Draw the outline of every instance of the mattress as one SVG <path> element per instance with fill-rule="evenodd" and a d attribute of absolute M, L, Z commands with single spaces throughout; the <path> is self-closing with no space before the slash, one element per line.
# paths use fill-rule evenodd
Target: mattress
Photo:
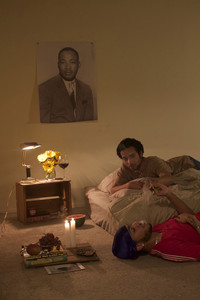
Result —
<path fill-rule="evenodd" d="M 96 187 L 87 187 L 86 190 L 87 210 L 89 216 L 93 221 L 93 222 L 101 227 L 111 234 L 113 235 L 116 231 L 116 230 L 112 222 L 112 220 L 109 216 L 109 212 L 108 208 L 110 203 L 109 193 L 103 192 Z"/>
<path fill-rule="evenodd" d="M 157 196 L 147 189 L 139 190 L 132 190 L 128 189 L 121 190 L 110 196 L 109 192 L 115 178 L 117 170 L 116 170 L 104 178 L 99 185 L 92 187 L 87 187 L 85 193 L 88 204 L 88 214 L 93 221 L 111 234 L 114 234 L 119 227 L 125 224 L 130 224 L 136 220 L 145 220 L 153 225 L 153 226 L 167 220 L 172 217 L 176 216 L 177 212 L 171 203 L 163 196 Z M 200 171 L 195 169 L 189 169 L 174 176 L 175 184 L 169 187 L 175 195 L 181 199 L 196 213 L 200 210 Z"/>

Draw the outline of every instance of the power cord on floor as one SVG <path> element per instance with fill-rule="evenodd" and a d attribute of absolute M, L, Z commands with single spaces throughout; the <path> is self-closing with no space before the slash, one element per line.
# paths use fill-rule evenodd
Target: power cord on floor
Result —
<path fill-rule="evenodd" d="M 15 186 L 13 186 L 10 191 L 9 194 L 8 199 L 6 203 L 6 211 L 2 222 L 0 226 L 0 238 L 2 237 L 6 230 L 6 221 L 8 213 L 8 210 L 9 202 L 13 193 Z"/>

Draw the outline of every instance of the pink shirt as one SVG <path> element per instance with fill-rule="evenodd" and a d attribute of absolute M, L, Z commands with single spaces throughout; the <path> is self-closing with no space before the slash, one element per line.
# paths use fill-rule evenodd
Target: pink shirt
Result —
<path fill-rule="evenodd" d="M 153 232 L 162 232 L 162 240 L 158 244 L 154 245 L 149 254 L 160 257 L 164 259 L 177 262 L 200 261 L 200 236 L 197 232 L 191 225 L 187 224 L 182 224 L 178 222 L 173 218 L 165 222 L 157 225 L 153 227 Z M 199 221 L 200 219 L 200 212 L 195 215 Z"/>

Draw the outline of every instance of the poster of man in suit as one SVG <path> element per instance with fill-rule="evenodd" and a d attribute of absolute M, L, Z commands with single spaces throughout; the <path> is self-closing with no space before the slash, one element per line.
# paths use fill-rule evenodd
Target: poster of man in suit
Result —
<path fill-rule="evenodd" d="M 93 42 L 41 42 L 37 44 L 37 77 L 39 101 L 40 113 L 40 123 L 64 123 L 97 120 L 96 82 L 94 46 Z"/>

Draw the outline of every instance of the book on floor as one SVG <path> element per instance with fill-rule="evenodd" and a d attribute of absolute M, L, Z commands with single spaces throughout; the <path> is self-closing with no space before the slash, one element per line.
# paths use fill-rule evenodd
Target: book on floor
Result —
<path fill-rule="evenodd" d="M 84 270 L 85 268 L 82 264 L 78 263 L 71 263 L 73 264 L 67 263 L 69 264 L 61 264 L 57 265 L 47 266 L 44 267 L 47 272 L 50 276 L 50 274 L 55 274 L 67 272 L 70 272 Z"/>

